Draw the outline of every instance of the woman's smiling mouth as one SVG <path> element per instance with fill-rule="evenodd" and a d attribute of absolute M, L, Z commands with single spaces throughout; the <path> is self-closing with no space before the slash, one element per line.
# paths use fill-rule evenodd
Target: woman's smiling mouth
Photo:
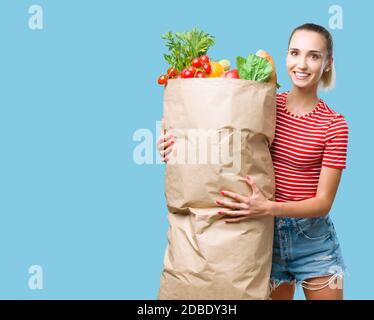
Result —
<path fill-rule="evenodd" d="M 309 77 L 310 74 L 308 73 L 293 71 L 295 72 L 293 72 L 296 78 L 296 79 L 300 80 L 304 80 Z"/>

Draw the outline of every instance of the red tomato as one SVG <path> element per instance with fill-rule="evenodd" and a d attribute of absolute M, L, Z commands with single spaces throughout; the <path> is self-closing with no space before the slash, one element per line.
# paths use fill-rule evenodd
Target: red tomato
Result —
<path fill-rule="evenodd" d="M 201 57 L 200 55 L 200 59 L 202 63 L 206 63 L 205 64 L 210 62 L 210 60 L 208 56 L 206 55 L 202 55 Z"/>
<path fill-rule="evenodd" d="M 204 63 L 202 67 L 206 74 L 209 74 L 207 75 L 211 74 L 212 70 L 210 63 L 209 62 L 205 64 Z"/>
<path fill-rule="evenodd" d="M 196 69 L 192 66 L 188 67 L 187 69 L 193 73 L 194 76 L 196 73 Z"/>
<path fill-rule="evenodd" d="M 181 74 L 184 79 L 184 76 L 185 72 L 189 69 L 185 68 L 181 71 L 180 75 Z"/>
<path fill-rule="evenodd" d="M 195 75 L 196 78 L 206 78 L 206 74 L 204 72 L 200 71 L 198 71 Z"/>
<path fill-rule="evenodd" d="M 238 70 L 237 69 L 233 69 L 228 71 L 223 75 L 222 76 L 222 77 L 227 78 L 231 78 L 240 79 L 240 77 L 238 73 Z"/>
<path fill-rule="evenodd" d="M 167 75 L 161 75 L 158 79 L 158 84 L 163 85 L 167 83 L 168 79 Z"/>
<path fill-rule="evenodd" d="M 200 58 L 194 58 L 191 63 L 192 66 L 196 68 L 200 68 L 202 64 L 202 62 Z"/>
<path fill-rule="evenodd" d="M 193 78 L 194 76 L 194 74 L 191 70 L 187 69 L 183 72 L 182 73 L 182 77 L 185 78 Z"/>
<path fill-rule="evenodd" d="M 170 68 L 168 69 L 166 74 L 171 78 L 175 77 L 178 73 L 178 70 L 175 68 Z"/>

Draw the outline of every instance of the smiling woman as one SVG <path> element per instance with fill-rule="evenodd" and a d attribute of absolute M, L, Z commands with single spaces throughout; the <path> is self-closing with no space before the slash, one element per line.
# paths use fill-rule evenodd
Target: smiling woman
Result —
<path fill-rule="evenodd" d="M 275 137 L 271 149 L 276 181 L 276 203 L 268 203 L 267 209 L 275 218 L 272 275 L 271 273 L 273 291 L 271 297 L 275 299 L 293 299 L 296 282 L 302 286 L 307 299 L 343 299 L 343 287 L 342 283 L 345 266 L 334 226 L 328 214 L 333 203 L 339 184 L 342 172 L 346 165 L 348 137 L 348 125 L 343 116 L 332 109 L 321 99 L 317 95 L 318 88 L 329 89 L 334 88 L 335 74 L 333 58 L 333 41 L 330 33 L 321 26 L 313 24 L 304 24 L 293 31 L 289 40 L 289 48 L 286 60 L 288 74 L 292 82 L 292 90 L 277 95 L 277 121 Z M 264 204 L 260 201 L 259 205 L 251 206 L 251 211 Z"/>
<path fill-rule="evenodd" d="M 312 24 L 306 24 L 295 29 L 291 34 L 286 62 L 289 76 L 292 82 L 292 90 L 288 92 L 277 94 L 277 114 L 275 138 L 271 146 L 271 150 L 276 182 L 276 202 L 267 200 L 250 178 L 246 180 L 253 192 L 251 196 L 244 196 L 224 191 L 223 195 L 230 197 L 233 201 L 217 201 L 219 205 L 229 209 L 217 213 L 226 216 L 228 222 L 233 223 L 269 215 L 275 217 L 274 238 L 271 279 L 273 291 L 270 298 L 280 300 L 293 298 L 296 282 L 302 286 L 307 299 L 343 299 L 343 287 L 342 282 L 345 266 L 334 226 L 328 215 L 337 191 L 342 171 L 346 166 L 346 160 L 348 137 L 348 126 L 343 116 L 331 109 L 317 94 L 318 87 L 332 87 L 334 74 L 331 36 L 327 30 L 320 26 Z"/>
<path fill-rule="evenodd" d="M 250 219 L 259 219 L 270 217 L 275 217 L 271 278 L 272 299 L 293 299 L 296 283 L 302 286 L 307 299 L 343 299 L 342 281 L 345 267 L 335 228 L 328 214 L 332 206 L 346 162 L 348 139 L 348 124 L 343 116 L 329 107 L 317 94 L 318 88 L 331 88 L 334 84 L 333 43 L 330 33 L 321 26 L 313 24 L 304 24 L 293 31 L 289 40 L 289 48 L 286 60 L 288 74 L 292 82 L 291 91 L 277 94 L 275 136 L 270 148 L 275 176 L 275 201 L 270 200 L 263 194 L 255 183 L 253 177 L 246 177 L 247 194 L 240 194 L 229 191 L 229 186 L 220 194 L 231 199 L 216 199 L 216 204 L 223 207 L 216 214 L 224 219 L 229 224 L 246 222 Z M 167 150 L 162 156 L 171 151 L 171 144 L 167 142 Z M 244 119 L 246 111 L 239 116 Z M 241 254 L 245 254 L 250 249 L 245 249 Z"/>

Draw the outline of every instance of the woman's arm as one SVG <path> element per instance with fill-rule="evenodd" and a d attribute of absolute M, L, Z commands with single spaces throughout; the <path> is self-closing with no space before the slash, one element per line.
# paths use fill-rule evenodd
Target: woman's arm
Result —
<path fill-rule="evenodd" d="M 250 177 L 246 177 L 246 181 L 252 189 L 252 195 L 248 197 L 240 195 L 227 191 L 221 191 L 222 195 L 232 198 L 236 202 L 220 200 L 216 200 L 217 204 L 232 210 L 229 211 L 219 211 L 218 214 L 223 215 L 227 218 L 225 222 L 239 222 L 246 219 L 267 216 L 278 216 L 299 218 L 308 217 L 320 217 L 328 214 L 332 206 L 340 181 L 342 170 L 323 166 L 321 170 L 317 190 L 316 197 L 311 198 L 306 200 L 290 202 L 276 202 L 268 200 L 257 187 Z"/>
<path fill-rule="evenodd" d="M 342 172 L 342 170 L 323 166 L 320 173 L 316 196 L 312 198 L 305 200 L 293 202 L 271 202 L 269 205 L 270 214 L 274 216 L 283 216 L 299 218 L 302 217 L 320 217 L 328 214 L 332 206 L 339 184 Z"/>

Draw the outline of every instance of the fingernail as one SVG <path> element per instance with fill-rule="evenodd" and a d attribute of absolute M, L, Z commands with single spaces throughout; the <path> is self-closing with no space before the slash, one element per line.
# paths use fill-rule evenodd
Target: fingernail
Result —
<path fill-rule="evenodd" d="M 217 202 L 215 203 L 220 204 L 220 201 L 218 200 L 215 201 Z"/>
<path fill-rule="evenodd" d="M 223 195 L 225 195 L 225 192 L 223 191 L 219 192 Z"/>
<path fill-rule="evenodd" d="M 170 145 L 171 143 L 171 145 L 174 144 L 175 141 L 171 141 Z"/>

